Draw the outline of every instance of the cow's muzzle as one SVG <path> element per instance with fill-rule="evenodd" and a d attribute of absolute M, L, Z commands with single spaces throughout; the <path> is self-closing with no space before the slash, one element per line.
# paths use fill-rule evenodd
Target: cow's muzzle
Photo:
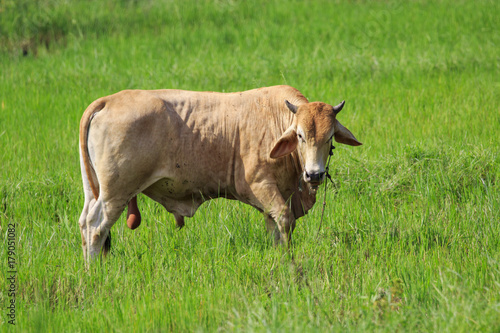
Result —
<path fill-rule="evenodd" d="M 324 181 L 325 177 L 325 172 L 319 172 L 309 173 L 306 171 L 304 171 L 304 180 L 308 183 L 314 188 L 316 188 Z"/>

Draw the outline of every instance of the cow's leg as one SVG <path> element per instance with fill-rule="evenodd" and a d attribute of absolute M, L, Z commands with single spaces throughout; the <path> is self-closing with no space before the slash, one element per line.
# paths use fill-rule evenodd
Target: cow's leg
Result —
<path fill-rule="evenodd" d="M 79 219 L 79 225 L 81 234 L 82 242 L 82 247 L 84 258 L 84 260 L 88 260 L 87 255 L 87 224 L 86 222 L 89 211 L 92 208 L 96 201 L 95 200 L 92 193 L 90 193 L 91 199 L 85 192 L 85 200 L 83 209 Z"/>
<path fill-rule="evenodd" d="M 82 177 L 84 193 L 84 206 L 81 214 L 79 220 L 79 225 L 81 234 L 82 242 L 82 248 L 85 262 L 90 260 L 89 253 L 89 243 L 88 232 L 89 230 L 87 221 L 89 214 L 93 209 L 96 203 L 96 200 L 92 191 L 87 175 L 81 154 L 80 155 L 80 160 Z M 109 252 L 111 245 L 111 234 L 108 232 L 106 237 L 104 239 L 103 249 L 105 253 Z"/>
<path fill-rule="evenodd" d="M 88 253 L 87 256 L 87 260 L 89 261 L 97 258 L 101 252 L 101 248 L 103 250 L 103 254 L 106 255 L 110 248 L 106 248 L 105 243 L 109 235 L 110 229 L 118 219 L 126 206 L 126 200 L 103 200 L 101 195 L 88 213 L 86 221 L 86 240 Z"/>
<path fill-rule="evenodd" d="M 276 240 L 280 243 L 284 243 L 285 242 L 290 243 L 291 239 L 291 233 L 295 224 L 295 219 L 289 207 L 276 186 L 274 185 L 270 185 L 262 186 L 262 183 L 257 183 L 252 187 L 252 191 L 256 198 L 262 210 L 270 216 L 275 221 L 279 231 L 279 239 Z M 266 219 L 266 226 L 272 224 L 268 224 Z"/>
<path fill-rule="evenodd" d="M 84 260 L 88 260 L 87 253 L 88 255 L 87 246 L 88 242 L 87 241 L 87 217 L 91 208 L 93 207 L 96 201 L 89 182 L 83 162 L 83 160 L 80 153 L 80 159 L 82 179 L 83 183 L 84 197 L 84 205 L 79 220 L 79 226 L 81 233 L 82 243 L 82 247 L 84 258 Z"/>
<path fill-rule="evenodd" d="M 176 213 L 174 214 L 176 225 L 180 230 L 183 226 L 184 227 L 185 224 L 184 220 L 184 216 L 180 215 Z"/>
<path fill-rule="evenodd" d="M 272 217 L 267 214 L 264 214 L 265 221 L 266 225 L 266 228 L 270 236 L 272 236 L 275 242 L 275 243 L 279 243 L 280 237 L 280 233 L 277 224 Z"/>
<path fill-rule="evenodd" d="M 279 230 L 280 236 L 279 242 L 282 243 L 287 242 L 289 245 L 291 242 L 291 238 L 293 229 L 291 227 L 295 224 L 295 220 L 288 206 L 284 205 L 276 205 L 270 212 L 270 214 L 276 222 Z"/>

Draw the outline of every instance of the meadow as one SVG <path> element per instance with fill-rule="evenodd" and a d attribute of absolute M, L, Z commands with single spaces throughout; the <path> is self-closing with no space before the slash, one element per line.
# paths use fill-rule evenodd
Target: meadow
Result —
<path fill-rule="evenodd" d="M 0 264 L 0 332 L 94 332 L 191 331 L 322 332 L 339 331 L 416 332 L 500 332 L 500 1 L 383 1 L 230 1 L 116 1 L 6 0 L 0 2 Z M 329 167 L 334 181 L 327 186 L 325 217 L 320 227 L 323 186 L 314 209 L 297 223 L 292 251 L 274 247 L 260 213 L 248 206 L 221 198 L 205 203 L 181 231 L 176 228 L 173 216 L 145 196 L 138 197 L 144 223 L 135 231 L 127 229 L 124 214 L 112 229 L 112 251 L 109 259 L 85 268 L 78 225 L 83 199 L 78 153 L 78 124 L 83 111 L 96 98 L 123 90 L 168 88 L 232 92 L 279 84 L 293 85 L 311 100 L 334 104 L 347 100 L 339 119 L 364 145 L 357 148 L 338 144 Z M 15 327 L 8 322 L 9 288 L 8 224 L 15 224 Z"/>

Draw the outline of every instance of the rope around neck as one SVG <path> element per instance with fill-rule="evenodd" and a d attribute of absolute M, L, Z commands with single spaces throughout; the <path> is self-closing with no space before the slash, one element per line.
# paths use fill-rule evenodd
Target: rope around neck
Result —
<path fill-rule="evenodd" d="M 316 237 L 316 241 L 318 239 L 320 230 L 321 228 L 325 210 L 326 204 L 326 196 L 327 184 L 328 182 L 326 178 L 325 180 L 324 197 L 322 206 L 322 210 L 320 222 L 317 233 Z M 330 148 L 329 155 L 327 162 L 326 172 L 325 176 L 333 183 L 333 181 L 330 174 L 329 173 L 329 165 L 330 159 L 333 154 L 333 150 L 336 148 L 332 144 Z"/>

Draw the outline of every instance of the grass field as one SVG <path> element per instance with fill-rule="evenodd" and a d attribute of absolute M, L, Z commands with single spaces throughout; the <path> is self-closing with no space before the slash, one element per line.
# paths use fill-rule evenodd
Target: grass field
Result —
<path fill-rule="evenodd" d="M 500 1 L 251 1 L 103 1 L 0 1 L 0 203 L 2 270 L 0 277 L 1 331 L 59 332 L 224 331 L 385 331 L 500 332 L 500 106 Z M 84 201 L 78 158 L 78 122 L 84 110 L 96 98 L 125 89 L 178 88 L 192 90 L 237 91 L 279 84 L 291 84 L 311 99 L 332 104 L 347 100 L 339 119 L 365 144 L 359 148 L 337 145 L 330 167 L 335 182 L 328 189 L 325 219 L 319 232 L 322 191 L 312 212 L 298 221 L 294 236 L 293 256 L 273 246 L 260 214 L 249 206 L 221 199 L 205 203 L 179 232 L 172 216 L 146 197 L 138 197 L 144 222 L 135 232 L 128 229 L 123 215 L 113 228 L 113 247 L 110 259 L 85 270 L 77 221 Z M 15 224 L 16 312 L 14 328 L 9 321 L 8 224 Z"/>

